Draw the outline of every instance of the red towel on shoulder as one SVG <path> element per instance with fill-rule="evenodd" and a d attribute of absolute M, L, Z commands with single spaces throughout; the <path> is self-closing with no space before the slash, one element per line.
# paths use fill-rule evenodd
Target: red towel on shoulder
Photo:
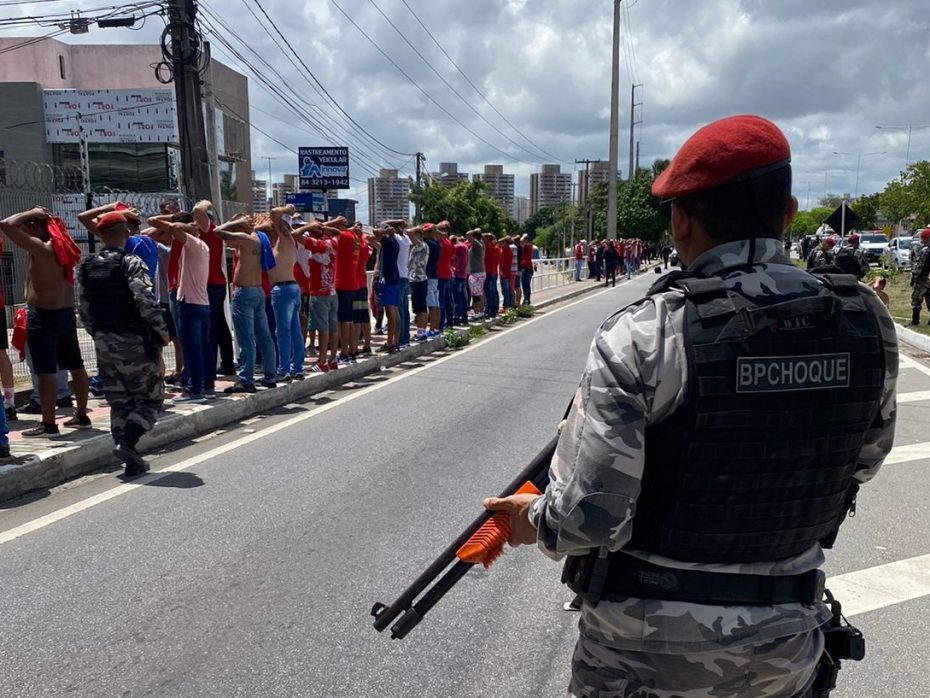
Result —
<path fill-rule="evenodd" d="M 52 249 L 58 262 L 65 270 L 69 284 L 74 284 L 74 269 L 81 257 L 81 251 L 69 234 L 65 223 L 59 218 L 53 216 L 49 218 L 47 228 L 51 238 Z"/>
<path fill-rule="evenodd" d="M 25 361 L 26 333 L 26 312 L 25 308 L 21 307 L 16 312 L 14 319 L 14 327 L 10 344 L 19 351 L 19 361 Z"/>

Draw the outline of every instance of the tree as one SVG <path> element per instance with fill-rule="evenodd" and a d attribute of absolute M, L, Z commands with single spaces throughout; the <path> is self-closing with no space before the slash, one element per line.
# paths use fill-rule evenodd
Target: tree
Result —
<path fill-rule="evenodd" d="M 852 210 L 859 216 L 860 220 L 859 225 L 860 229 L 876 229 L 880 206 L 880 194 L 862 195 L 851 203 Z"/>
<path fill-rule="evenodd" d="M 818 229 L 834 211 L 834 208 L 824 207 L 819 207 L 808 211 L 799 211 L 791 225 L 786 231 L 786 235 L 793 239 L 798 239 L 806 235 L 814 235 Z"/>
<path fill-rule="evenodd" d="M 659 202 L 650 192 L 656 178 L 669 164 L 669 160 L 657 160 L 650 169 L 638 169 L 632 181 L 618 182 L 618 211 L 616 236 L 655 241 L 659 241 L 668 228 L 668 222 L 659 210 Z M 609 188 L 605 183 L 596 187 L 591 196 L 594 234 L 595 239 L 604 239 L 607 235 L 607 211 Z"/>
<path fill-rule="evenodd" d="M 544 227 L 552 226 L 559 220 L 565 217 L 571 207 L 566 204 L 557 204 L 557 205 L 545 207 L 530 216 L 525 222 L 522 227 L 522 231 L 534 240 L 538 230 Z"/>
<path fill-rule="evenodd" d="M 449 190 L 434 182 L 421 189 L 421 212 L 424 221 L 438 222 L 447 219 L 456 233 L 461 234 L 478 227 L 497 236 L 515 233 L 517 226 L 497 200 L 486 194 L 486 185 L 481 181 L 460 182 Z"/>
<path fill-rule="evenodd" d="M 837 194 L 827 194 L 819 200 L 820 207 L 829 208 L 833 211 L 840 207 L 844 201 L 848 201 L 852 197 L 847 193 L 841 195 Z"/>

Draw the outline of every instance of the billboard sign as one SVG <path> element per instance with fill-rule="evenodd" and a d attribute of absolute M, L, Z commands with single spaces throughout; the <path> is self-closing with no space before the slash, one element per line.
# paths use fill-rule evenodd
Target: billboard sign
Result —
<path fill-rule="evenodd" d="M 173 89 L 78 90 L 44 90 L 44 104 L 46 139 L 48 143 L 77 143 L 80 139 L 80 128 L 82 128 L 88 143 L 175 143 L 179 142 L 174 93 Z"/>
<path fill-rule="evenodd" d="M 285 195 L 285 203 L 294 205 L 297 211 L 301 213 L 327 213 L 327 202 L 325 196 L 322 192 L 303 192 L 301 193 L 289 193 Z"/>
<path fill-rule="evenodd" d="M 349 153 L 347 147 L 300 147 L 298 168 L 300 180 L 299 185 L 301 189 L 315 189 L 324 190 L 349 188 Z"/>

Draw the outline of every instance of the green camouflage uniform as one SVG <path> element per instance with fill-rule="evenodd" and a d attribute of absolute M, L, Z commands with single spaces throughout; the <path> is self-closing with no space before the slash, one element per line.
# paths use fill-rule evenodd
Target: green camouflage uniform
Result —
<path fill-rule="evenodd" d="M 819 247 L 809 254 L 807 262 L 807 267 L 809 270 L 832 265 L 834 261 L 834 252 L 825 250 Z"/>
<path fill-rule="evenodd" d="M 930 247 L 922 244 L 917 251 L 911 253 L 911 266 L 912 310 L 919 311 L 924 303 L 930 311 L 930 274 Z"/>
<path fill-rule="evenodd" d="M 147 432 L 153 428 L 164 401 L 164 386 L 158 362 L 161 346 L 156 337 L 154 347 L 151 340 L 144 340 L 139 334 L 128 332 L 96 331 L 93 325 L 93 318 L 101 309 L 92 308 L 88 297 L 82 291 L 79 302 L 79 313 L 85 328 L 94 339 L 102 390 L 111 409 L 111 430 L 114 442 L 118 442 L 127 423 L 133 422 Z M 162 310 L 155 299 L 151 280 L 143 261 L 135 255 L 123 253 L 123 267 L 128 286 L 141 317 L 156 335 L 167 332 L 167 327 Z M 122 252 L 106 247 L 98 256 L 114 255 Z"/>
<path fill-rule="evenodd" d="M 870 269 L 867 253 L 860 247 L 853 247 L 849 246 L 836 253 L 833 261 L 837 261 L 840 257 L 852 257 L 859 266 L 859 272 L 858 276 L 860 279 L 866 276 Z"/>
<path fill-rule="evenodd" d="M 596 334 L 585 371 L 551 466 L 551 484 L 531 508 L 530 519 L 537 526 L 539 547 L 553 559 L 586 554 L 594 547 L 618 552 L 629 542 L 645 464 L 645 427 L 665 420 L 683 403 L 688 378 L 683 333 L 685 296 L 675 289 L 645 299 L 611 316 Z M 579 639 L 574 657 L 571 695 L 706 698 L 792 696 L 808 688 L 824 642 L 819 629 L 830 617 L 825 605 L 721 606 L 630 598 L 622 601 L 603 601 L 582 607 Z M 753 272 L 735 271 L 724 279 L 729 289 L 749 297 L 775 294 L 787 296 L 819 289 L 819 280 L 792 265 L 777 239 L 756 241 Z M 898 347 L 893 322 L 880 300 L 869 292 L 867 301 L 879 318 L 885 347 L 887 372 L 882 399 L 881 422 L 866 434 L 856 478 L 864 483 L 873 477 L 893 445 Z M 629 549 L 625 552 L 654 564 L 675 568 L 758 575 L 797 575 L 820 567 L 825 559 L 819 544 L 799 556 L 774 562 L 742 564 L 692 564 Z M 706 276 L 749 260 L 748 241 L 720 245 L 701 256 L 689 270 Z"/>

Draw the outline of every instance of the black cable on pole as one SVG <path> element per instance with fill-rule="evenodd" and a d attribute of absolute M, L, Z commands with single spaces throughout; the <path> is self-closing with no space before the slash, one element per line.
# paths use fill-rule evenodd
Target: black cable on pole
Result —
<path fill-rule="evenodd" d="M 482 99 L 486 103 L 488 104 L 495 113 L 517 133 L 541 153 L 546 155 L 557 162 L 567 162 L 545 150 L 507 119 L 469 77 L 459 66 L 416 13 L 410 6 L 406 0 L 401 0 L 406 8 L 438 48 L 468 83 Z"/>
<path fill-rule="evenodd" d="M 365 129 L 352 117 L 341 106 L 316 77 L 270 17 L 258 0 L 252 0 L 281 39 L 317 85 L 329 99 L 334 106 L 359 129 L 381 145 L 381 146 L 398 155 L 408 157 L 414 154 L 399 151 L 388 146 L 376 138 Z"/>
<path fill-rule="evenodd" d="M 508 136 L 476 109 L 432 64 L 417 48 L 377 4 L 374 0 L 368 1 L 403 40 L 430 69 L 459 99 L 465 106 L 501 136 L 515 146 L 534 158 L 542 162 L 546 160 L 546 156 L 542 156 L 537 152 L 533 152 Z"/>
<path fill-rule="evenodd" d="M 531 164 L 517 158 L 494 145 L 472 130 L 438 102 L 423 88 L 415 81 L 343 10 L 336 0 L 329 0 L 340 12 L 397 70 L 432 103 L 436 106 L 453 121 L 474 137 L 489 147 L 511 160 L 529 165 Z"/>

